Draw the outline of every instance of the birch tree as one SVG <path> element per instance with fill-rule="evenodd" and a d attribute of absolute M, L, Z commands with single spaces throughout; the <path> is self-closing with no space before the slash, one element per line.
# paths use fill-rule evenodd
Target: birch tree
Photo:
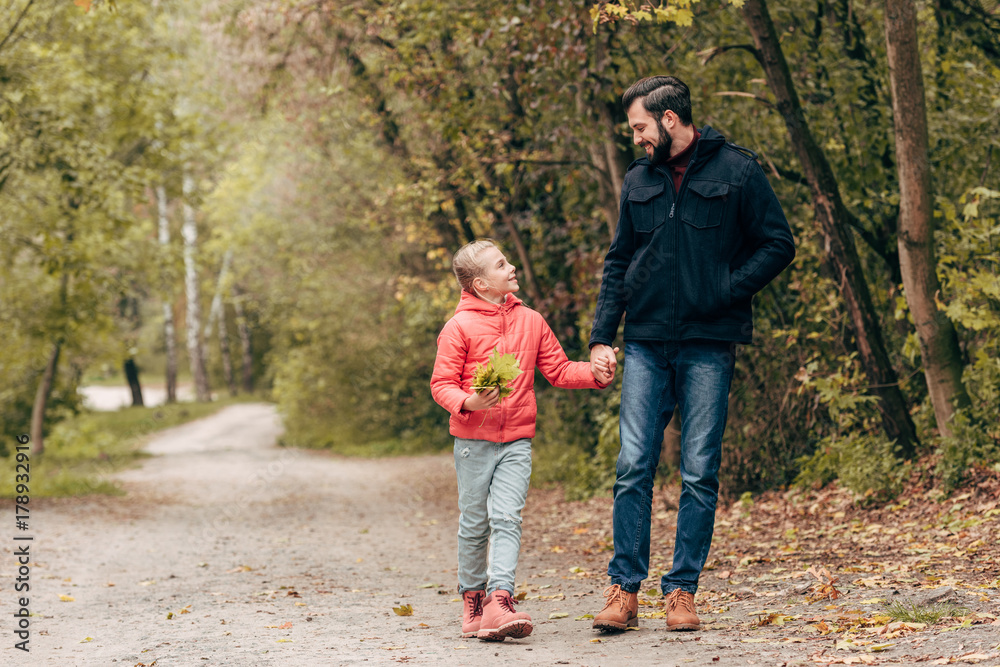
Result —
<path fill-rule="evenodd" d="M 174 403 L 177 399 L 176 385 L 177 381 L 177 364 L 176 337 L 173 313 L 173 299 L 169 296 L 172 290 L 165 291 L 162 307 L 163 317 L 163 333 L 165 341 L 166 363 L 166 403 Z M 158 217 L 158 240 L 163 258 L 169 258 L 170 230 L 168 212 L 168 201 L 165 187 L 161 184 L 156 186 L 156 193 Z"/>

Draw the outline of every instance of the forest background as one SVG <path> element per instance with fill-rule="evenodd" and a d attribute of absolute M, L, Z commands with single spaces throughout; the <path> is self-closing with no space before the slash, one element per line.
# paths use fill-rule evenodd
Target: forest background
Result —
<path fill-rule="evenodd" d="M 449 260 L 460 244 L 485 235 L 500 240 L 520 273 L 523 299 L 545 316 L 572 359 L 588 359 L 587 343 L 604 254 L 615 229 L 622 175 L 636 156 L 619 96 L 638 77 L 668 72 L 690 84 L 695 119 L 756 153 L 788 216 L 799 249 L 794 263 L 755 299 L 755 342 L 739 350 L 722 463 L 724 495 L 839 480 L 861 499 L 891 498 L 916 473 L 948 492 L 976 466 L 1000 466 L 1000 31 L 1000 5 L 993 0 L 680 2 L 653 5 L 538 0 L 533 3 L 264 0 L 145 2 L 82 0 L 0 0 L 0 373 L 0 448 L 8 455 L 18 433 L 29 432 L 40 464 L 66 451 L 99 458 L 115 436 L 86 421 L 78 387 L 96 382 L 191 384 L 200 403 L 216 393 L 264 395 L 276 401 L 285 420 L 284 444 L 373 456 L 447 449 L 447 413 L 431 401 L 428 385 L 438 332 L 459 299 Z M 539 380 L 535 482 L 560 482 L 572 498 L 608 490 L 613 482 L 619 393 L 558 391 Z M 661 473 L 676 472 L 676 422 L 667 432 Z"/>

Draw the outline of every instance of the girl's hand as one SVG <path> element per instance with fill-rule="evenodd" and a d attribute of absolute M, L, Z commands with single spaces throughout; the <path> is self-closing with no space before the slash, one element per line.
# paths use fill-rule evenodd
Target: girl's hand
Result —
<path fill-rule="evenodd" d="M 591 352 L 591 370 L 592 374 L 599 383 L 603 385 L 609 385 L 614 378 L 617 362 L 616 355 L 620 348 L 601 345 L 595 345 Z"/>
<path fill-rule="evenodd" d="M 463 409 L 467 411 L 475 411 L 488 409 L 496 405 L 500 399 L 500 387 L 494 387 L 488 391 L 481 393 L 475 391 L 467 398 L 463 404 Z"/>

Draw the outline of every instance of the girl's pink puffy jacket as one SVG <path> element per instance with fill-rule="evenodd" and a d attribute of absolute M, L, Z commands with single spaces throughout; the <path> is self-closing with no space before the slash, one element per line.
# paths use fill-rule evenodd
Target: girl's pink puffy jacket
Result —
<path fill-rule="evenodd" d="M 522 438 L 532 438 L 535 433 L 536 404 L 533 383 L 536 366 L 553 386 L 567 388 L 603 388 L 591 374 L 589 362 L 570 362 L 555 336 L 540 314 L 525 305 L 511 293 L 504 304 L 492 304 L 463 290 L 455 314 L 445 325 L 438 338 L 438 349 L 431 381 L 433 399 L 451 414 L 449 431 L 453 436 L 495 442 L 508 442 Z M 487 362 L 495 347 L 502 354 L 515 354 L 522 372 L 512 383 L 512 393 L 488 411 L 469 412 L 462 410 L 462 405 L 471 392 L 472 380 L 477 364 Z"/>

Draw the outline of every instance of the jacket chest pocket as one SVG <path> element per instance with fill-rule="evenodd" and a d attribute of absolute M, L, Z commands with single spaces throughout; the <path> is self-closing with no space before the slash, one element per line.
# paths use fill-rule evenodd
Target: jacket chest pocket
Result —
<path fill-rule="evenodd" d="M 666 213 L 665 198 L 661 196 L 664 190 L 664 182 L 656 184 L 636 187 L 628 192 L 628 202 L 632 224 L 636 232 L 651 232 L 665 221 Z"/>
<path fill-rule="evenodd" d="M 721 224 L 729 197 L 730 184 L 717 181 L 693 180 L 688 183 L 688 191 L 685 195 L 684 202 L 681 213 L 681 217 L 684 222 L 696 228 L 702 229 L 716 227 Z"/>

